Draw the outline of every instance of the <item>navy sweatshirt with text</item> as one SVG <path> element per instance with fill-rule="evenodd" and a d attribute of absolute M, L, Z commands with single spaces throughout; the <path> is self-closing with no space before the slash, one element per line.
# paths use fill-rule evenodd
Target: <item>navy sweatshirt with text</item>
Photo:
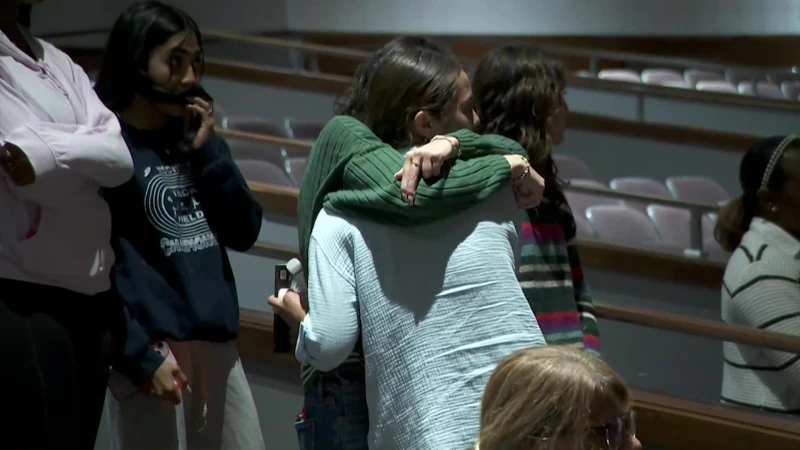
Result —
<path fill-rule="evenodd" d="M 135 173 L 131 180 L 119 187 L 104 190 L 103 195 L 110 207 L 112 216 L 112 245 L 117 259 L 112 274 L 113 285 L 124 304 L 124 323 L 116 331 L 113 367 L 138 386 L 150 379 L 163 360 L 150 344 L 161 339 L 225 342 L 235 339 L 238 332 L 239 308 L 234 277 L 225 248 L 246 252 L 256 241 L 262 224 L 262 210 L 235 164 L 225 141 L 214 133 L 202 148 L 186 153 L 179 152 L 177 134 L 167 130 L 144 131 L 122 124 L 123 135 L 133 157 Z"/>

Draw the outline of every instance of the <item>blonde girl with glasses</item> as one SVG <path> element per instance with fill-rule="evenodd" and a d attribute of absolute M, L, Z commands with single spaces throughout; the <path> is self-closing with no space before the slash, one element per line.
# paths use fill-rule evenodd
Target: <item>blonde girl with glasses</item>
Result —
<path fill-rule="evenodd" d="M 568 346 L 545 346 L 517 351 L 499 364 L 487 383 L 482 401 L 479 438 L 473 450 L 641 450 L 642 446 L 635 436 L 635 413 L 631 410 L 628 388 L 618 374 L 603 361 L 587 352 Z"/>

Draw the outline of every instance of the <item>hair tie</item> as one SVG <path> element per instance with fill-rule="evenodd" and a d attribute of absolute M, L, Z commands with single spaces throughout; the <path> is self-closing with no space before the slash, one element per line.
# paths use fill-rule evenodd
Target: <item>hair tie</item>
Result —
<path fill-rule="evenodd" d="M 775 168 L 780 160 L 782 155 L 788 147 L 798 136 L 793 135 L 789 135 L 781 141 L 773 153 L 766 168 L 762 179 L 761 188 L 766 189 Z"/>

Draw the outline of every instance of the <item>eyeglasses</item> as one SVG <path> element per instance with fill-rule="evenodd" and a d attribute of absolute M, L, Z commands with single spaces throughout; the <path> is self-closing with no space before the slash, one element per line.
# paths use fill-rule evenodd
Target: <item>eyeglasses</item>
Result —
<path fill-rule="evenodd" d="M 635 411 L 630 411 L 612 419 L 603 425 L 592 427 L 592 430 L 605 438 L 609 450 L 620 450 L 628 432 L 634 437 L 636 433 L 636 415 Z"/>

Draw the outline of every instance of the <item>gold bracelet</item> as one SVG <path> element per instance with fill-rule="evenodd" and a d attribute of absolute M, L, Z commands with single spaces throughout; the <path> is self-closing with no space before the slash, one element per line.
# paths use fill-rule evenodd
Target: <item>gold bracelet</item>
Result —
<path fill-rule="evenodd" d="M 461 150 L 460 141 L 456 138 L 452 136 L 444 135 L 437 135 L 432 138 L 430 142 L 437 140 L 447 140 L 451 145 L 453 150 L 455 150 L 456 154 L 455 158 L 457 159 L 461 154 Z"/>
<path fill-rule="evenodd" d="M 513 181 L 520 181 L 530 174 L 531 166 L 528 159 L 524 156 L 520 156 L 525 162 L 526 163 L 526 167 L 523 173 L 517 178 Z"/>

